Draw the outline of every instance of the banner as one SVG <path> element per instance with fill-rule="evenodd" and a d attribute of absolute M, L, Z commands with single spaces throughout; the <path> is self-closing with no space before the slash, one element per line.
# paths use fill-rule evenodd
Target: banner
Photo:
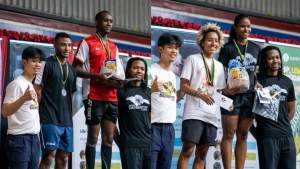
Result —
<path fill-rule="evenodd" d="M 151 26 L 151 55 L 152 63 L 155 63 L 159 61 L 159 53 L 157 43 L 159 36 L 167 32 L 174 34 L 180 37 L 182 41 L 182 45 L 179 49 L 179 53 L 176 61 L 171 64 L 171 70 L 175 73 L 176 77 L 176 83 L 177 91 L 180 87 L 180 77 L 182 68 L 184 64 L 184 60 L 190 55 L 195 54 L 201 52 L 196 43 L 196 38 L 198 31 L 194 31 L 181 29 L 172 28 L 155 26 Z M 220 147 L 220 143 L 223 133 L 221 122 L 221 118 L 220 111 L 217 112 L 218 122 L 217 141 L 218 145 L 214 147 L 210 147 L 206 159 L 206 165 L 205 163 L 207 169 L 222 169 L 223 167 L 221 158 Z M 185 96 L 177 105 L 177 116 L 176 120 L 173 124 L 175 129 L 175 144 L 172 165 L 171 169 L 177 169 L 177 164 L 178 158 L 181 152 L 182 146 L 181 135 L 183 110 L 185 101 Z M 245 165 L 245 168 L 259 169 L 258 164 L 258 159 L 256 141 L 249 132 L 247 147 L 247 153 Z M 262 47 L 266 45 L 262 40 L 250 39 Z M 194 159 L 194 152 L 189 162 L 188 168 L 191 169 Z M 233 152 L 232 159 L 232 168 L 235 168 L 234 154 Z M 236 138 L 234 138 L 232 148 L 234 153 L 235 142 L 236 144 Z M 219 51 L 217 51 L 214 56 L 215 59 L 218 59 L 219 55 Z M 224 35 L 226 43 L 228 40 L 228 35 Z"/>
<path fill-rule="evenodd" d="M 280 49 L 282 56 L 283 71 L 286 76 L 290 78 L 293 82 L 293 83 L 295 90 L 296 99 L 297 99 L 295 112 L 293 120 L 291 122 L 291 126 L 293 131 L 293 135 L 296 147 L 297 161 L 297 169 L 300 169 L 300 153 L 299 155 L 300 149 L 300 127 L 299 129 L 300 123 L 300 102 L 298 101 L 300 98 L 300 65 L 299 67 L 300 61 L 300 46 L 286 44 L 274 42 L 269 42 L 271 46 L 276 46 Z"/>

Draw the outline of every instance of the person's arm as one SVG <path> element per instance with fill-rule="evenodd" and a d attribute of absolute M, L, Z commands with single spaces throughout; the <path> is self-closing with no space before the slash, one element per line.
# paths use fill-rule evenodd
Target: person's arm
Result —
<path fill-rule="evenodd" d="M 176 103 L 180 102 L 183 98 L 185 94 L 186 93 L 182 92 L 180 89 L 176 92 L 177 98 Z"/>
<path fill-rule="evenodd" d="M 35 78 L 34 85 L 33 85 L 37 95 L 38 103 L 40 103 L 42 95 L 43 81 L 43 76 L 46 76 L 46 78 L 48 74 L 48 70 L 46 70 L 47 68 L 46 63 L 47 62 L 43 61 L 42 66 L 39 72 L 36 76 Z"/>
<path fill-rule="evenodd" d="M 201 99 L 209 105 L 215 104 L 213 103 L 215 102 L 213 98 L 207 94 L 207 93 L 200 90 L 196 90 L 190 87 L 189 84 L 189 80 L 182 78 L 180 80 L 180 90 L 185 93 L 189 95 L 197 97 Z"/>
<path fill-rule="evenodd" d="M 82 67 L 83 63 L 77 59 L 75 57 L 72 64 L 72 66 L 75 68 L 77 76 L 83 78 L 96 78 L 100 80 L 100 82 L 102 82 L 108 79 L 107 77 L 109 74 L 92 73 L 88 71 L 83 70 Z"/>
<path fill-rule="evenodd" d="M 2 113 L 3 117 L 5 117 L 9 116 L 13 114 L 27 101 L 35 99 L 35 94 L 34 90 L 30 89 L 29 84 L 28 86 L 23 96 L 22 96 L 15 101 L 10 103 L 4 103 L 2 109 Z"/>
<path fill-rule="evenodd" d="M 296 101 L 290 101 L 292 102 L 287 102 L 288 108 L 288 118 L 290 122 L 292 119 L 293 119 L 295 110 Z"/>
<path fill-rule="evenodd" d="M 289 82 L 290 84 L 289 89 L 287 97 L 287 103 L 288 115 L 288 119 L 290 122 L 293 118 L 294 116 L 296 101 L 296 97 L 293 83 L 289 78 Z"/>
<path fill-rule="evenodd" d="M 35 89 L 37 95 L 38 103 L 40 103 L 42 95 L 41 92 L 42 94 L 42 86 L 39 84 L 35 83 L 34 85 L 34 89 Z"/>

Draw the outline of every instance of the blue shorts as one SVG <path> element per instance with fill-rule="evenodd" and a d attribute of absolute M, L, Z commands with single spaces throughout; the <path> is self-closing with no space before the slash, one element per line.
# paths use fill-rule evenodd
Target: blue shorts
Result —
<path fill-rule="evenodd" d="M 6 139 L 6 149 L 8 157 L 10 169 L 37 169 L 39 164 L 40 146 L 38 135 L 39 134 L 22 134 L 20 135 L 8 135 Z"/>
<path fill-rule="evenodd" d="M 68 152 L 73 152 L 74 148 L 73 137 L 73 128 L 71 127 L 66 127 L 58 126 L 51 124 L 41 124 L 41 128 L 40 135 L 41 145 L 42 149 L 55 150 L 59 149 Z"/>

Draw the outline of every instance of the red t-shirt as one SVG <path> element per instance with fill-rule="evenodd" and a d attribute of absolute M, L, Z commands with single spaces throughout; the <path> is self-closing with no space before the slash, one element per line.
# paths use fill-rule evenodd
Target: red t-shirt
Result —
<path fill-rule="evenodd" d="M 92 73 L 100 73 L 101 66 L 103 66 L 104 61 L 108 60 L 108 57 L 106 51 L 103 46 L 98 37 L 93 34 L 80 41 L 80 42 L 76 52 L 74 58 L 83 63 L 83 69 Z M 99 80 L 95 78 L 88 79 L 83 77 L 82 82 L 82 88 L 83 100 L 87 99 L 88 97 L 92 100 L 107 101 L 117 102 L 117 98 L 116 94 L 117 90 L 115 87 L 106 86 L 102 86 L 98 84 Z M 109 50 L 111 54 L 111 59 L 115 59 L 118 58 L 118 48 L 113 42 L 109 40 L 104 44 L 106 47 L 109 54 Z"/>

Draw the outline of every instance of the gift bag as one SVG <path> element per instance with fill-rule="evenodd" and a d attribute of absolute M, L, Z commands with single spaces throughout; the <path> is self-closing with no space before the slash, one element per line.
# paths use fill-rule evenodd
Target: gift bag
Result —
<path fill-rule="evenodd" d="M 116 59 L 112 60 L 108 60 L 104 61 L 103 66 L 101 68 L 100 73 L 112 73 L 107 77 L 109 78 L 113 78 L 121 80 L 125 79 L 125 75 L 123 67 L 123 64 L 121 59 Z"/>
<path fill-rule="evenodd" d="M 255 97 L 253 107 L 253 113 L 257 114 L 263 117 L 273 120 L 277 122 L 278 116 L 279 107 L 280 101 L 280 94 L 281 93 L 277 92 L 270 91 L 271 99 L 270 98 L 270 103 L 261 103 L 259 98 L 259 94 L 256 90 L 255 95 Z M 259 90 L 258 88 L 257 90 Z"/>
<path fill-rule="evenodd" d="M 240 88 L 241 88 L 241 93 L 245 92 L 249 90 L 249 85 L 250 85 L 248 72 L 246 70 L 238 60 L 234 59 L 231 59 L 228 66 L 228 81 L 229 89 Z"/>

